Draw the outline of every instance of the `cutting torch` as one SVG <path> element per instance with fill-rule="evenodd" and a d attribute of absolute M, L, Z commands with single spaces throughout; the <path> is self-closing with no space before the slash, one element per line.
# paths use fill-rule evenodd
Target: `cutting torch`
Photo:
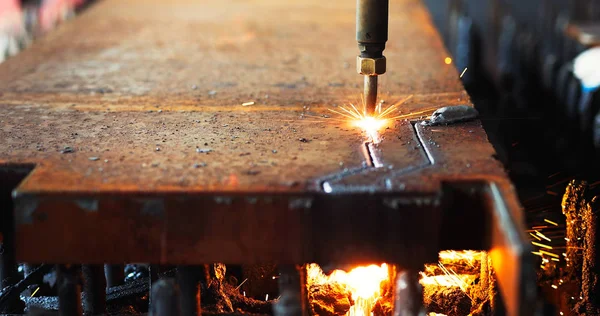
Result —
<path fill-rule="evenodd" d="M 389 0 L 357 0 L 356 27 L 356 36 L 360 53 L 357 57 L 357 72 L 364 76 L 364 86 L 363 99 L 364 113 L 368 116 L 373 116 L 377 106 L 378 82 L 378 76 L 386 73 L 386 59 L 383 54 L 388 36 L 388 22 Z"/>

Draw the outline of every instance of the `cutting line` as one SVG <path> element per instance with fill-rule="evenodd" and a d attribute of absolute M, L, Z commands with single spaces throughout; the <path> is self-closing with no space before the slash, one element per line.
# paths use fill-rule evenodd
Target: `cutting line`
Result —
<path fill-rule="evenodd" d="M 372 142 L 364 142 L 362 148 L 367 164 L 368 166 L 351 169 L 320 178 L 317 181 L 319 188 L 327 193 L 331 193 L 333 189 L 330 182 L 333 181 L 339 180 L 347 176 L 354 175 L 362 172 L 376 170 L 377 168 L 384 167 L 382 160 L 375 153 Z M 423 164 L 408 167 L 401 170 L 391 172 L 385 175 L 378 180 L 383 180 L 387 189 L 391 189 L 391 179 L 406 174 L 418 171 L 434 165 L 435 161 L 431 152 L 425 142 L 423 136 L 416 127 L 419 121 L 411 122 L 411 123 L 415 138 L 419 145 L 422 155 L 423 153 L 427 162 Z"/>
<path fill-rule="evenodd" d="M 379 168 L 384 166 L 380 158 L 376 153 L 375 144 L 371 143 L 373 142 L 367 142 L 369 143 L 365 143 L 367 152 L 372 165 L 375 168 Z"/>
<path fill-rule="evenodd" d="M 422 135 L 416 127 L 416 125 L 420 122 L 411 122 L 414 130 L 417 137 L 416 137 L 419 142 L 421 146 L 421 147 L 425 153 L 430 165 L 434 165 L 435 164 L 435 160 L 432 154 L 429 149 L 426 145 Z"/>

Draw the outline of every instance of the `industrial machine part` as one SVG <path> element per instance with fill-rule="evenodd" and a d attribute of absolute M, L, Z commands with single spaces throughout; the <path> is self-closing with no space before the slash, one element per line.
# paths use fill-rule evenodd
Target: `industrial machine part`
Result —
<path fill-rule="evenodd" d="M 438 126 L 424 126 L 416 120 L 391 120 L 378 145 L 366 142 L 366 135 L 343 117 L 333 117 L 329 110 L 357 100 L 355 76 L 348 68 L 354 44 L 343 40 L 354 28 L 355 5 L 344 2 L 262 0 L 254 3 L 213 1 L 201 3 L 181 0 L 149 4 L 134 0 L 108 0 L 97 3 L 89 11 L 0 66 L 0 140 L 0 183 L 4 185 L 2 215 L 14 221 L 2 221 L 3 242 L 2 271 L 13 271 L 15 262 L 60 264 L 60 307 L 80 315 L 79 285 L 74 282 L 70 263 L 96 265 L 139 262 L 185 266 L 176 279 L 190 281 L 203 263 L 277 263 L 281 265 L 279 314 L 305 314 L 305 276 L 298 266 L 307 263 L 354 265 L 385 262 L 403 269 L 398 282 L 413 282 L 424 263 L 437 261 L 440 249 L 489 250 L 508 315 L 530 315 L 536 293 L 532 257 L 517 197 L 478 120 Z M 384 97 L 389 104 L 413 96 L 401 106 L 402 113 L 431 113 L 437 108 L 456 105 L 472 106 L 454 68 L 443 61 L 448 56 L 420 0 L 400 1 L 390 13 L 390 30 L 397 48 L 387 56 L 395 71 L 387 73 Z M 153 310 L 170 309 L 178 296 L 184 312 L 198 310 L 199 302 L 192 299 L 201 289 L 194 283 L 179 287 L 187 293 L 174 293 L 172 284 L 152 291 L 159 303 Z M 410 306 L 395 308 L 398 314 L 420 310 L 419 286 L 411 283 L 398 291 L 410 292 Z M 95 306 L 102 306 L 105 284 L 95 278 L 88 288 Z M 19 184 L 5 183 L 11 174 L 23 175 Z M 102 277 L 97 270 L 90 270 L 90 278 Z M 151 280 L 156 281 L 158 275 L 152 265 Z M 320 36 L 306 36 L 307 29 Z M 313 71 L 317 59 L 320 71 Z"/>
<path fill-rule="evenodd" d="M 596 124 L 595 117 L 600 114 L 600 91 L 587 89 L 574 72 L 573 64 L 576 58 L 587 50 L 600 45 L 600 2 L 593 0 L 565 1 L 547 0 L 518 1 L 514 0 L 493 0 L 489 1 L 467 0 L 425 0 L 431 10 L 448 48 L 454 58 L 453 63 L 459 71 L 469 69 L 462 78 L 466 86 L 474 86 L 483 81 L 479 74 L 485 74 L 499 92 L 518 110 L 533 110 L 543 113 L 553 111 L 564 120 L 565 131 L 572 126 L 572 136 L 582 148 L 594 147 L 600 155 L 600 145 L 594 138 L 600 128 Z M 591 71 L 600 72 L 599 65 L 589 65 Z M 524 109 L 525 104 L 529 105 L 530 109 Z M 593 156 L 586 153 L 579 156 Z"/>
<path fill-rule="evenodd" d="M 389 0 L 357 0 L 356 23 L 356 36 L 360 53 L 357 59 L 357 72 L 364 76 L 364 113 L 369 116 L 373 115 L 377 104 L 378 84 L 378 76 L 384 74 L 386 70 L 386 59 L 383 54 L 388 37 Z"/>

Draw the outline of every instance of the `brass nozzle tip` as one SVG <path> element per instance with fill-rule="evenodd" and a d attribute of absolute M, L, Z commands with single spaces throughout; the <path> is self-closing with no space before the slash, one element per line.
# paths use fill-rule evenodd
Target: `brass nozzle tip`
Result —
<path fill-rule="evenodd" d="M 364 101 L 364 113 L 369 116 L 373 115 L 375 111 L 377 101 L 378 85 L 378 76 L 370 76 L 364 75 L 364 89 L 363 93 Z"/>

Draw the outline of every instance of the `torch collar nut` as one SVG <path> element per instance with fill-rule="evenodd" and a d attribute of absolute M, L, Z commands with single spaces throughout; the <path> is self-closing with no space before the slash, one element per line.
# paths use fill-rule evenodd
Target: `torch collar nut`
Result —
<path fill-rule="evenodd" d="M 385 74 L 386 70 L 386 58 L 382 56 L 378 58 L 369 58 L 365 57 L 357 56 L 357 72 L 362 75 L 372 76 Z"/>

